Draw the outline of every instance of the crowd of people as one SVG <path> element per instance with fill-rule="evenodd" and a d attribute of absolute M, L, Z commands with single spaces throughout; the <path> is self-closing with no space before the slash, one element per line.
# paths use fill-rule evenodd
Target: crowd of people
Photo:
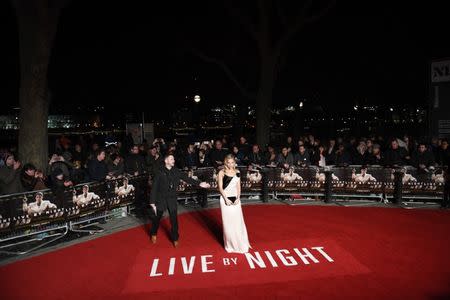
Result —
<path fill-rule="evenodd" d="M 300 137 L 296 139 L 290 136 L 282 143 L 267 145 L 264 149 L 256 143 L 249 143 L 243 135 L 235 142 L 228 137 L 221 137 L 214 140 L 201 142 L 189 141 L 182 143 L 175 141 L 167 142 L 161 138 L 157 138 L 153 141 L 135 145 L 128 135 L 123 141 L 105 143 L 94 140 L 87 142 L 81 137 L 70 138 L 63 135 L 56 140 L 55 149 L 49 158 L 46 170 L 40 170 L 30 163 L 21 164 L 26 158 L 19 160 L 12 149 L 0 149 L 0 194 L 4 195 L 48 188 L 52 189 L 53 193 L 61 193 L 67 188 L 83 182 L 98 181 L 138 175 L 146 173 L 153 175 L 162 165 L 162 157 L 167 154 L 173 154 L 178 168 L 188 170 L 204 167 L 222 168 L 225 156 L 230 153 L 234 155 L 239 166 L 270 166 L 283 168 L 286 176 L 293 177 L 292 167 L 298 166 L 303 167 L 314 165 L 320 167 L 334 165 L 338 166 L 359 165 L 379 165 L 389 167 L 409 165 L 417 168 L 419 172 L 429 173 L 430 177 L 436 175 L 434 171 L 437 166 L 448 166 L 450 159 L 450 151 L 447 139 L 434 139 L 416 142 L 409 136 L 391 139 L 386 141 L 379 137 L 345 139 L 341 138 L 322 140 L 312 135 Z M 254 176 L 258 176 L 257 171 Z"/>

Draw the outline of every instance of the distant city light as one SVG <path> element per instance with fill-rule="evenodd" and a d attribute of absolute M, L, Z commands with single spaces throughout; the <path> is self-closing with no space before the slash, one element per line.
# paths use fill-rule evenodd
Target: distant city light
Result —
<path fill-rule="evenodd" d="M 304 104 L 302 100 L 301 102 L 300 100 L 299 107 L 302 108 Z"/>
<path fill-rule="evenodd" d="M 194 97 L 194 101 L 197 103 L 201 101 L 201 99 L 199 95 L 195 95 Z"/>
<path fill-rule="evenodd" d="M 392 113 L 394 109 L 391 107 L 390 110 Z"/>

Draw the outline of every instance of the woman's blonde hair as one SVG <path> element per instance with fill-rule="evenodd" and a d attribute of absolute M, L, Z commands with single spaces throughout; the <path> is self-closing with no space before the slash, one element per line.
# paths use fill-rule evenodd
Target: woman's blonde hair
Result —
<path fill-rule="evenodd" d="M 230 159 L 234 160 L 235 163 L 236 161 L 235 156 L 232 154 L 227 154 L 224 159 L 224 166 L 226 169 L 226 161 Z"/>

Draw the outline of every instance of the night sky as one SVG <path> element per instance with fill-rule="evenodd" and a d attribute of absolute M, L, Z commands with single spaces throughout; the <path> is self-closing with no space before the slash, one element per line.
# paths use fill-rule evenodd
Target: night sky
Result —
<path fill-rule="evenodd" d="M 236 103 L 247 100 L 217 66 L 203 62 L 189 52 L 192 46 L 211 56 L 224 60 L 247 89 L 255 91 L 258 77 L 258 54 L 254 43 L 242 28 L 237 20 L 228 13 L 223 1 L 186 1 L 179 3 L 154 4 L 149 1 L 128 1 L 120 3 L 109 1 L 74 1 L 62 12 L 50 63 L 49 80 L 53 104 L 60 106 L 65 102 L 106 104 L 111 109 L 111 100 L 118 100 L 124 103 L 114 109 L 122 111 L 145 110 L 155 115 L 159 112 L 151 107 L 157 102 L 162 103 L 166 110 L 185 105 L 193 105 L 184 97 L 200 94 L 204 102 L 210 104 Z M 430 58 L 449 57 L 447 16 L 441 7 L 401 5 L 394 7 L 387 1 L 385 6 L 379 4 L 340 4 L 321 20 L 304 28 L 290 42 L 287 54 L 287 62 L 278 79 L 274 93 L 274 106 L 296 105 L 302 97 L 330 109 L 335 109 L 360 104 L 409 103 L 413 105 L 426 105 L 428 65 Z M 4 110 L 18 104 L 18 84 L 19 72 L 17 27 L 14 12 L 8 1 L 0 1 L 0 15 L 5 25 L 1 27 L 2 43 L 0 91 Z M 233 5 L 257 22 L 256 2 L 231 1 Z M 298 4 L 282 4 L 289 21 L 295 19 Z M 274 11 L 274 36 L 278 35 L 281 28 Z M 325 0 L 316 2 L 315 10 L 326 4 Z"/>

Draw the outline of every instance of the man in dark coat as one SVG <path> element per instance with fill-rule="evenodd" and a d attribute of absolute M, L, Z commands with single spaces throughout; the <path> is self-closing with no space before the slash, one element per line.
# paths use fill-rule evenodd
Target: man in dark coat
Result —
<path fill-rule="evenodd" d="M 106 164 L 104 160 L 105 160 L 105 151 L 101 149 L 97 149 L 95 153 L 95 157 L 91 160 L 89 161 L 88 165 L 88 169 L 89 179 L 92 181 L 103 181 L 105 180 L 107 175 L 108 175 L 108 169 Z"/>
<path fill-rule="evenodd" d="M 20 161 L 16 161 L 13 154 L 8 153 L 5 157 L 5 165 L 0 167 L 0 195 L 4 195 L 18 193 L 23 191 L 23 189 L 20 181 L 21 163 Z"/>
<path fill-rule="evenodd" d="M 150 233 L 152 242 L 156 244 L 156 236 L 159 226 L 160 220 L 165 210 L 169 211 L 171 226 L 171 238 L 175 247 L 178 247 L 178 240 L 179 236 L 178 231 L 177 208 L 177 194 L 176 190 L 181 180 L 182 180 L 190 184 L 204 188 L 210 188 L 209 184 L 205 182 L 200 182 L 189 177 L 184 173 L 175 167 L 175 160 L 173 154 L 167 154 L 164 159 L 164 165 L 156 174 L 152 186 L 150 203 L 155 212 L 156 216 L 153 221 Z"/>
<path fill-rule="evenodd" d="M 134 146 L 130 149 L 130 153 L 125 159 L 125 172 L 131 175 L 137 176 L 146 172 L 146 168 L 145 161 L 144 157 L 139 153 L 139 149 L 138 145 L 132 145 Z"/>

